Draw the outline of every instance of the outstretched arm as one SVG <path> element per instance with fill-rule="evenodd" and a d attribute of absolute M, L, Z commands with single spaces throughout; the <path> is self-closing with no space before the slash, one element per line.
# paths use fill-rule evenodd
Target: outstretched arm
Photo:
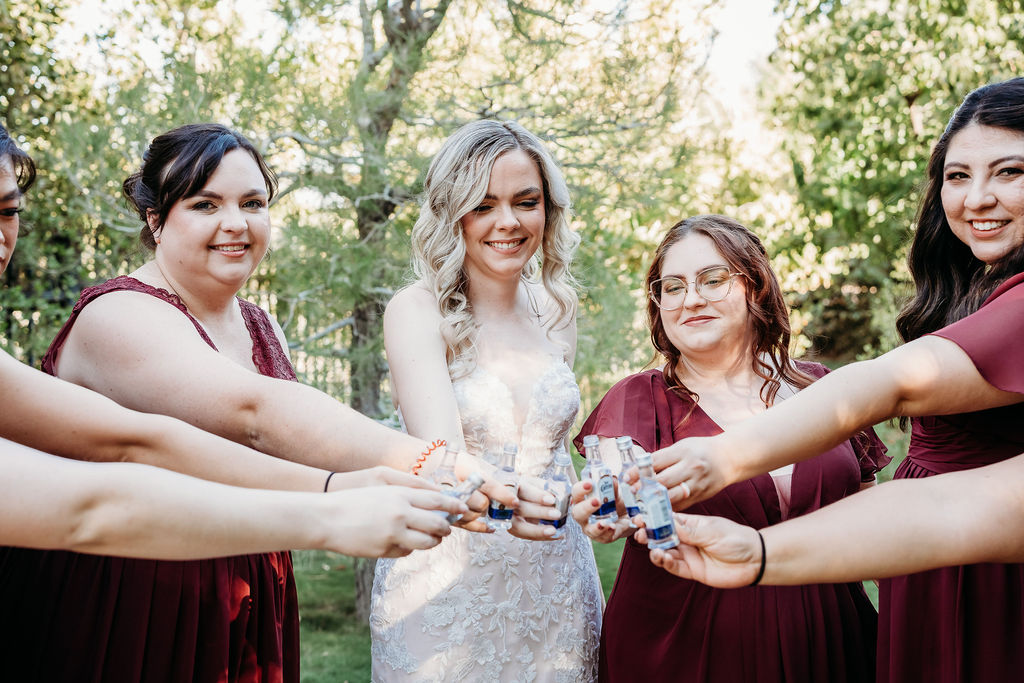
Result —
<path fill-rule="evenodd" d="M 318 548 L 357 556 L 398 556 L 437 544 L 450 530 L 443 516 L 432 510 L 465 511 L 465 506 L 439 492 L 390 486 L 327 494 L 253 490 L 220 485 L 152 467 L 125 463 L 85 463 L 49 455 L 0 438 L 0 544 L 47 549 L 68 549 L 80 552 L 163 559 L 186 559 L 303 548 Z"/>
<path fill-rule="evenodd" d="M 878 579 L 946 566 L 984 562 L 1024 562 L 1024 454 L 1006 461 L 980 468 L 919 479 L 892 481 L 843 499 L 817 511 L 762 530 L 766 551 L 763 584 L 784 585 Z M 651 561 L 677 575 L 720 587 L 748 586 L 758 572 L 761 559 L 760 543 L 755 530 L 720 518 L 677 513 L 677 531 L 684 545 L 668 551 L 651 551 Z"/>
<path fill-rule="evenodd" d="M 654 454 L 654 462 L 661 482 L 668 487 L 676 510 L 709 497 L 728 485 L 828 450 L 861 430 L 891 417 L 953 414 L 1012 404 L 1024 400 L 1024 395 L 998 390 L 982 377 L 967 354 L 953 342 L 933 335 L 910 342 L 876 359 L 855 363 L 834 371 L 782 402 L 716 436 L 684 439 Z"/>

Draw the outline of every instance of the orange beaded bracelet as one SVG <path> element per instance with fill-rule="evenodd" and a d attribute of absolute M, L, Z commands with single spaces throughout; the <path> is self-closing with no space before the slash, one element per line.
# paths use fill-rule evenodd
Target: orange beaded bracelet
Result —
<path fill-rule="evenodd" d="M 419 456 L 416 461 L 412 466 L 410 471 L 414 475 L 419 475 L 419 472 L 428 456 L 434 451 L 447 445 L 446 440 L 440 439 L 430 443 L 430 444 Z"/>

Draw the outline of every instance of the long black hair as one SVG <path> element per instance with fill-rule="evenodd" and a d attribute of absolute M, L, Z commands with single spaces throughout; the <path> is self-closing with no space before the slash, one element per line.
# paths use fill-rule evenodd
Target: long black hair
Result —
<path fill-rule="evenodd" d="M 946 157 L 951 138 L 970 124 L 976 124 L 1009 130 L 1024 136 L 1024 77 L 1016 78 L 984 86 L 970 93 L 954 113 L 933 151 L 928 166 L 928 182 L 917 219 L 917 228 L 909 253 L 909 266 L 916 290 L 914 297 L 906 304 L 897 319 L 897 328 L 904 341 L 910 341 L 959 320 L 976 311 L 988 296 L 1003 280 L 1024 270 L 1024 244 L 989 266 L 973 256 L 971 249 L 954 235 L 946 218 L 941 199 Z"/>

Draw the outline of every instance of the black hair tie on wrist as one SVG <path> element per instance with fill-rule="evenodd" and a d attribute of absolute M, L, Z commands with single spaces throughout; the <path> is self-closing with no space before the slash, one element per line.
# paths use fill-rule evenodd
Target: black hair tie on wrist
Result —
<path fill-rule="evenodd" d="M 759 571 L 756 577 L 750 586 L 757 586 L 762 579 L 765 572 L 766 564 L 766 551 L 764 537 L 758 529 L 756 532 L 760 541 L 761 551 L 761 558 Z"/>
<path fill-rule="evenodd" d="M 324 493 L 328 492 L 329 482 L 330 484 L 331 479 L 337 472 L 332 471 L 328 475 L 325 482 L 324 489 Z M 762 568 L 762 574 L 763 572 L 763 566 Z M 762 543 L 763 545 L 763 540 Z M 762 563 L 763 565 L 763 560 Z"/>

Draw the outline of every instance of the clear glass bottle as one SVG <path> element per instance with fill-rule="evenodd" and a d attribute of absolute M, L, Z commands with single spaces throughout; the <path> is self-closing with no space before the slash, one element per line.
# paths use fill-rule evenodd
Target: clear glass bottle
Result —
<path fill-rule="evenodd" d="M 441 483 L 442 493 L 453 497 L 464 503 L 466 503 L 472 494 L 483 484 L 484 480 L 483 476 L 477 472 L 472 472 L 465 480 L 452 487 Z M 453 524 L 461 520 L 463 514 L 455 513 L 447 513 L 443 511 L 436 511 L 440 514 L 444 515 L 449 523 Z"/>
<path fill-rule="evenodd" d="M 594 486 L 594 494 L 602 504 L 591 516 L 589 522 L 594 523 L 601 521 L 613 523 L 618 521 L 616 506 L 614 475 L 611 470 L 603 460 L 600 452 L 598 436 L 593 434 L 584 436 L 583 442 L 587 463 L 584 469 L 584 476 L 589 476 Z"/>
<path fill-rule="evenodd" d="M 636 499 L 631 487 L 623 483 L 623 476 L 625 472 L 636 465 L 633 453 L 633 441 L 631 436 L 621 436 L 616 439 L 616 445 L 618 449 L 621 461 L 621 468 L 618 476 L 619 496 L 630 519 L 630 528 L 638 528 L 631 519 L 641 513 Z"/>
<path fill-rule="evenodd" d="M 554 495 L 555 499 L 554 507 L 558 510 L 561 516 L 558 520 L 546 519 L 539 519 L 539 523 L 553 526 L 556 530 L 552 538 L 560 538 L 564 537 L 571 495 L 571 481 L 569 475 L 571 464 L 569 453 L 563 448 L 559 446 L 554 452 L 554 471 L 550 478 L 545 481 L 544 489 Z"/>
<path fill-rule="evenodd" d="M 650 549 L 667 549 L 677 546 L 679 542 L 674 526 L 672 509 L 667 489 L 655 479 L 650 453 L 641 452 L 635 457 L 639 469 L 641 485 L 637 495 L 646 528 L 647 544 Z"/>
<path fill-rule="evenodd" d="M 448 447 L 443 454 L 441 462 L 431 475 L 431 479 L 440 486 L 443 492 L 447 492 L 457 486 L 459 482 L 454 470 L 458 452 Z"/>
<path fill-rule="evenodd" d="M 494 474 L 494 478 L 500 483 L 510 489 L 514 496 L 518 491 L 518 480 L 515 473 L 515 459 L 517 452 L 517 446 L 513 443 L 505 443 L 498 468 Z M 486 522 L 489 527 L 494 530 L 510 528 L 514 510 L 496 501 L 492 500 L 488 509 Z"/>

